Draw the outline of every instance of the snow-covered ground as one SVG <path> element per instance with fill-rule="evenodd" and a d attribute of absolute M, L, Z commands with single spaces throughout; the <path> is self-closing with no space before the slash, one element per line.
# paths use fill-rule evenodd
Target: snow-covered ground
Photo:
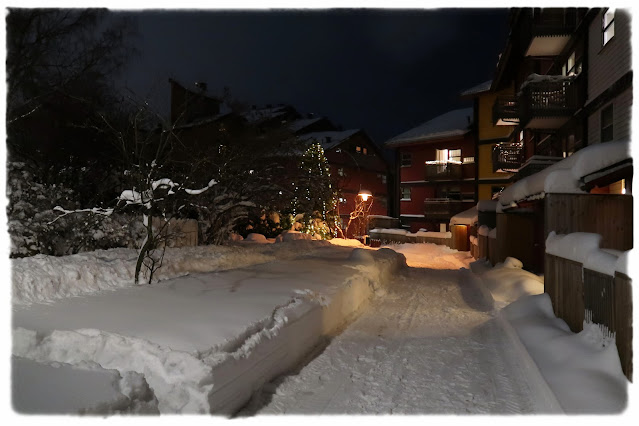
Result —
<path fill-rule="evenodd" d="M 620 412 L 626 402 L 627 382 L 621 373 L 615 347 L 590 327 L 580 334 L 570 333 L 561 320 L 555 318 L 544 297 L 542 279 L 521 269 L 521 263 L 513 258 L 493 268 L 481 261 L 473 262 L 469 254 L 433 244 L 405 244 L 370 250 L 354 240 L 326 242 L 291 239 L 247 241 L 224 247 L 203 247 L 170 250 L 159 284 L 132 286 L 133 251 L 110 250 L 52 259 L 43 256 L 13 261 L 13 404 L 19 412 L 162 413 L 234 413 L 254 396 L 242 413 L 422 413 L 487 413 Z M 60 381 L 69 385 L 57 387 L 57 398 L 47 398 L 42 389 Z M 80 386 L 83 400 L 72 397 Z"/>
<path fill-rule="evenodd" d="M 540 390 L 531 384 L 530 375 L 498 321 L 492 316 L 492 307 L 472 278 L 469 270 L 459 268 L 455 263 L 469 264 L 468 253 L 453 252 L 445 247 L 424 244 L 395 248 L 414 255 L 422 266 L 396 277 L 383 298 L 376 299 L 370 308 L 340 335 L 331 341 L 323 352 L 297 373 L 281 378 L 264 387 L 243 414 L 433 414 L 511 414 L 556 412 L 558 407 L 547 403 L 553 396 L 547 388 Z M 433 268 L 426 268 L 427 258 L 431 259 Z"/>
<path fill-rule="evenodd" d="M 320 241 L 290 241 L 273 244 L 253 245 L 249 242 L 236 247 L 232 257 L 224 247 L 218 251 L 230 257 L 226 262 L 249 265 L 269 254 L 268 262 L 210 273 L 196 273 L 147 285 L 122 287 L 113 292 L 85 287 L 82 276 L 68 274 L 67 270 L 77 264 L 77 257 L 59 258 L 58 263 L 68 260 L 69 268 L 50 269 L 47 276 L 53 281 L 63 283 L 65 288 L 79 287 L 84 295 L 64 298 L 57 292 L 57 301 L 45 303 L 13 304 L 13 355 L 45 364 L 94 365 L 122 373 L 135 372 L 143 376 L 153 390 L 161 413 L 230 413 L 239 408 L 263 382 L 292 367 L 325 335 L 340 326 L 365 305 L 375 292 L 380 292 L 392 273 L 406 263 L 404 257 L 390 250 L 369 250 L 336 246 Z M 102 264 L 85 267 L 99 277 Z M 109 404 L 97 390 L 95 405 Z M 194 260 L 189 255 L 174 256 L 174 262 Z M 120 260 L 115 253 L 108 253 Z"/>

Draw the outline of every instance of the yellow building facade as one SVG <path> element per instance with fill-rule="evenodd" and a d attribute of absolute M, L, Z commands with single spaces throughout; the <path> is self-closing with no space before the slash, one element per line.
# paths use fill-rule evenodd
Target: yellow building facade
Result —
<path fill-rule="evenodd" d="M 495 193 L 509 185 L 509 181 L 513 174 L 500 171 L 495 171 L 493 164 L 493 149 L 499 143 L 512 141 L 514 132 L 516 127 L 516 123 L 509 125 L 495 125 L 493 119 L 493 106 L 498 97 L 513 96 L 512 88 L 496 92 L 488 90 L 475 94 L 475 108 L 477 108 L 477 119 L 478 141 L 477 154 L 478 158 L 476 160 L 478 167 L 478 200 L 490 200 Z"/>

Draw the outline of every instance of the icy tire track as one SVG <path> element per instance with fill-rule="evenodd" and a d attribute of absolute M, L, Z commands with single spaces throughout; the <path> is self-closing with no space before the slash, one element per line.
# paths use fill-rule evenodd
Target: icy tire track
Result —
<path fill-rule="evenodd" d="M 321 354 L 296 374 L 267 385 L 248 408 L 246 413 L 253 413 L 260 407 L 258 414 L 451 414 L 502 414 L 529 413 L 533 411 L 531 392 L 508 339 L 498 324 L 480 293 L 461 271 L 411 268 L 407 275 L 397 277 L 389 287 L 388 295 L 376 300 L 365 313 L 342 334 L 334 339 Z"/>

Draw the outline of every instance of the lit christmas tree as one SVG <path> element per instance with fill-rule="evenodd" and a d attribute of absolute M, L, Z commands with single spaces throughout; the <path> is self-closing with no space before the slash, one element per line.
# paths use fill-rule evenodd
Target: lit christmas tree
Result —
<path fill-rule="evenodd" d="M 300 173 L 299 178 L 295 185 L 294 195 L 291 208 L 294 216 L 302 214 L 302 231 L 313 235 L 318 234 L 324 239 L 332 238 L 335 234 L 338 223 L 338 217 L 336 213 L 337 199 L 337 194 L 331 180 L 330 168 L 322 147 L 319 143 L 312 143 L 302 156 L 299 166 Z"/>

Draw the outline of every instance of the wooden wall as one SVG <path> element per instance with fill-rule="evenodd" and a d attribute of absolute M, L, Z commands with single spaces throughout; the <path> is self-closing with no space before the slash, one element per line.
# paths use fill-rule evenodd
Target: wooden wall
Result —
<path fill-rule="evenodd" d="M 633 245 L 633 212 L 631 195 L 595 194 L 547 194 L 545 202 L 545 221 L 544 238 L 553 230 L 558 234 L 566 234 L 576 232 L 588 232 L 602 235 L 601 247 L 625 251 L 631 249 Z"/>
<path fill-rule="evenodd" d="M 531 213 L 497 213 L 497 227 L 498 231 L 496 261 L 503 262 L 508 257 L 514 257 L 520 260 L 523 264 L 525 269 L 530 270 L 538 269 L 534 250 L 535 238 L 535 214 Z"/>
<path fill-rule="evenodd" d="M 623 274 L 617 272 L 614 277 L 595 271 L 584 268 L 581 263 L 546 253 L 544 284 L 544 290 L 550 296 L 555 315 L 564 320 L 573 332 L 577 333 L 583 330 L 583 323 L 585 319 L 592 323 L 605 327 L 608 331 L 615 334 L 615 341 L 622 369 L 627 378 L 632 382 L 632 340 L 633 336 L 632 315 L 632 290 L 630 278 Z"/>
<path fill-rule="evenodd" d="M 553 305 L 553 310 L 556 316 L 564 320 L 573 332 L 577 333 L 583 330 L 583 322 L 585 317 L 585 313 L 583 293 L 582 264 L 571 260 L 548 254 L 546 253 L 544 283 L 544 291 L 549 294 Z"/>

